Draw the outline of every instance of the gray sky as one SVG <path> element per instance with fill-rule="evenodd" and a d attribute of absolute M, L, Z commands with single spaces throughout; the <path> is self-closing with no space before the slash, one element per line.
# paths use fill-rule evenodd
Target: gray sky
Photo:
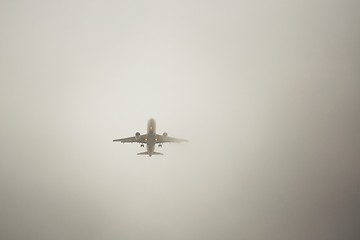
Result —
<path fill-rule="evenodd" d="M 124 240 L 151 239 L 157 240 L 222 239 L 280 240 L 295 239 L 360 239 L 360 128 L 360 6 L 359 1 L 294 1 L 10 1 L 2 0 L 0 7 L 0 240 L 120 239 Z M 189 143 L 166 145 L 161 150 L 166 155 L 149 157 L 135 155 L 142 150 L 137 144 L 124 145 L 111 142 L 115 138 L 133 136 L 136 131 L 144 132 L 149 117 L 157 119 L 157 130 L 161 133 L 165 131 L 171 136 L 188 139 Z"/>

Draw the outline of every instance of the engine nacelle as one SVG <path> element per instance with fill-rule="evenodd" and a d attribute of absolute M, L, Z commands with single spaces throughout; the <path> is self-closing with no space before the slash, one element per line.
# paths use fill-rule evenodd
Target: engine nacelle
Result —
<path fill-rule="evenodd" d="M 135 134 L 135 138 L 138 142 L 140 139 L 140 134 L 141 133 L 137 132 Z"/>
<path fill-rule="evenodd" d="M 168 135 L 165 131 L 163 134 L 163 141 L 166 141 L 168 139 Z"/>

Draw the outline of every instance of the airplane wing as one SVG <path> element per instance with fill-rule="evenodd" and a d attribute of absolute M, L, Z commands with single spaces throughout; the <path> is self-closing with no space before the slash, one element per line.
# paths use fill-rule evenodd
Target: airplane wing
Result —
<path fill-rule="evenodd" d="M 140 135 L 139 139 L 137 140 L 135 136 L 133 137 L 124 138 L 118 139 L 113 140 L 113 142 L 129 143 L 137 142 L 140 143 L 146 143 L 146 135 Z"/>
<path fill-rule="evenodd" d="M 176 138 L 166 136 L 166 137 L 165 139 L 163 135 L 161 135 L 157 134 L 156 137 L 156 143 L 167 143 L 165 142 L 174 143 L 187 142 L 187 140 Z"/>

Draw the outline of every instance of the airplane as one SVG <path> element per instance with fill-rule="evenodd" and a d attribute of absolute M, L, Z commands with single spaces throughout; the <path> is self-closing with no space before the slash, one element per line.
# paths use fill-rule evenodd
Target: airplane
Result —
<path fill-rule="evenodd" d="M 141 152 L 136 155 L 149 155 L 150 158 L 153 155 L 163 155 L 163 153 L 155 152 L 155 145 L 158 144 L 158 147 L 162 147 L 162 144 L 167 142 L 174 143 L 186 142 L 187 140 L 170 137 L 169 137 L 167 133 L 165 131 L 162 135 L 156 134 L 156 121 L 152 118 L 148 121 L 147 128 L 147 134 L 142 135 L 138 132 L 135 133 L 135 136 L 126 138 L 116 139 L 112 142 L 131 143 L 135 142 L 140 143 L 140 147 L 144 147 L 144 144 L 146 144 L 147 150 L 146 152 Z"/>

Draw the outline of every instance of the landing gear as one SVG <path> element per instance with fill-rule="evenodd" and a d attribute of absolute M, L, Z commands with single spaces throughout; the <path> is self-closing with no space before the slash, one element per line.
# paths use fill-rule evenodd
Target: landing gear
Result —
<path fill-rule="evenodd" d="M 140 147 L 144 147 L 144 144 L 140 144 Z"/>
<path fill-rule="evenodd" d="M 162 144 L 158 144 L 158 147 L 162 147 Z"/>

